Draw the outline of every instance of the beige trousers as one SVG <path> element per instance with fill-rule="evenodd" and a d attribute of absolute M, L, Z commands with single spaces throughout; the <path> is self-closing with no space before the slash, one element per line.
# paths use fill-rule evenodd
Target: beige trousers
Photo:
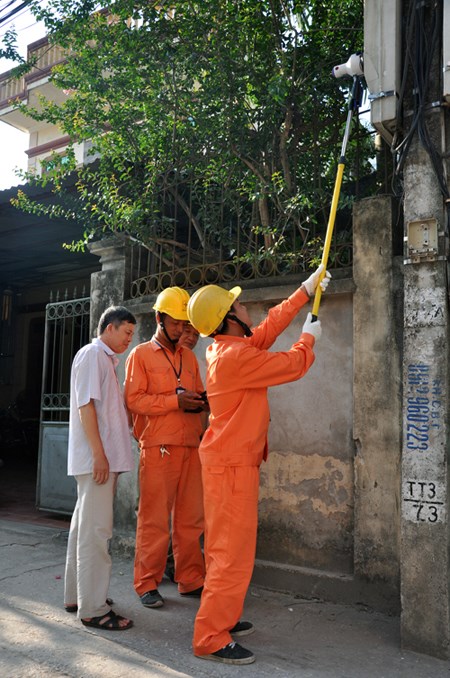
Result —
<path fill-rule="evenodd" d="M 64 600 L 66 604 L 78 604 L 78 617 L 82 619 L 101 616 L 109 611 L 110 607 L 106 602 L 109 587 L 111 570 L 111 558 L 109 554 L 109 541 L 112 537 L 113 517 L 113 503 L 118 474 L 110 473 L 108 481 L 104 484 L 98 484 L 93 481 L 92 474 L 76 475 L 78 497 L 71 521 L 66 558 Z"/>

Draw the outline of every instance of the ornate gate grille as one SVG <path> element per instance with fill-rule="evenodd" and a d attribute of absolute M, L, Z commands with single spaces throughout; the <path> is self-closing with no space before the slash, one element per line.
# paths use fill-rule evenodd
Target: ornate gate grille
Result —
<path fill-rule="evenodd" d="M 76 485 L 74 479 L 67 476 L 67 452 L 70 402 L 70 374 L 72 361 L 77 351 L 89 342 L 90 298 L 85 297 L 79 299 L 59 301 L 47 304 L 46 313 L 40 427 L 37 502 L 38 508 L 59 513 L 71 513 L 76 502 Z"/>

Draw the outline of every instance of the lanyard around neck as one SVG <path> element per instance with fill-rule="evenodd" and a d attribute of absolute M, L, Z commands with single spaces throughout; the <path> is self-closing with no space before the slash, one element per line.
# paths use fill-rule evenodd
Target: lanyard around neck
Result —
<path fill-rule="evenodd" d="M 169 363 L 177 379 L 178 384 L 182 384 L 180 379 L 182 370 L 182 353 L 181 350 L 179 354 L 180 356 L 180 363 L 179 370 L 177 371 L 174 364 L 169 357 L 166 350 L 164 346 L 159 343 L 154 337 L 153 340 L 163 351 L 165 357 Z"/>

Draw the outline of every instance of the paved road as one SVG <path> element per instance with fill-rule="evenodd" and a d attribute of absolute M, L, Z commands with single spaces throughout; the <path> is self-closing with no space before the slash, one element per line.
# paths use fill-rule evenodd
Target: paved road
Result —
<path fill-rule="evenodd" d="M 257 631 L 242 642 L 256 653 L 257 661 L 252 665 L 237 667 L 196 659 L 191 653 L 191 634 L 198 601 L 180 597 L 172 583 L 164 582 L 160 589 L 167 601 L 165 608 L 154 610 L 143 609 L 132 588 L 132 561 L 115 556 L 110 594 L 116 602 L 115 609 L 135 620 L 134 628 L 125 632 L 107 632 L 88 629 L 62 608 L 63 576 L 67 530 L 2 520 L 0 524 L 0 678 L 173 678 L 177 677 L 210 678 L 234 676 L 257 678 L 450 678 L 450 662 L 400 650 L 399 619 L 360 608 L 301 599 L 252 587 L 247 598 L 244 618 L 253 621 Z"/>

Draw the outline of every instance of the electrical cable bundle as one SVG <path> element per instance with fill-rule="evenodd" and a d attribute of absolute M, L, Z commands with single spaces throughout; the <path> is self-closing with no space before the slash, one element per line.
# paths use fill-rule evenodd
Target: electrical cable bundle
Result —
<path fill-rule="evenodd" d="M 439 42 L 439 35 L 442 30 L 441 9 L 440 3 L 433 1 L 431 35 L 430 40 L 425 30 L 425 14 L 426 2 L 413 0 L 410 4 L 410 12 L 407 20 L 405 32 L 405 48 L 406 53 L 401 85 L 398 99 L 396 129 L 401 129 L 401 115 L 403 108 L 407 77 L 411 67 L 413 75 L 413 116 L 411 124 L 402 141 L 398 143 L 398 130 L 394 136 L 391 149 L 394 156 L 395 174 L 398 178 L 401 173 L 413 138 L 416 132 L 420 141 L 429 156 L 442 193 L 446 201 L 450 200 L 450 195 L 443 169 L 443 159 L 432 142 L 427 125 L 425 114 L 433 104 L 427 104 L 427 95 L 433 57 L 436 46 Z"/>

